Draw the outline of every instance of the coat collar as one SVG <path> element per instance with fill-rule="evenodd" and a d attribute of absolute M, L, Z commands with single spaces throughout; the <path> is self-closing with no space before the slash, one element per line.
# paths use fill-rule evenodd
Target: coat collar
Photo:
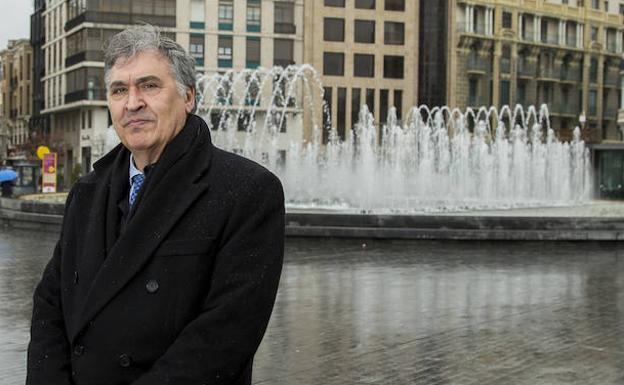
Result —
<path fill-rule="evenodd" d="M 150 260 L 155 250 L 180 218 L 197 198 L 209 188 L 205 178 L 212 156 L 212 147 L 209 130 L 204 121 L 197 116 L 189 114 L 184 128 L 167 146 L 151 173 L 150 181 L 146 183 L 139 205 L 132 219 L 109 251 L 96 276 L 87 295 L 78 327 L 75 334 L 96 315 Z M 123 149 L 116 148 L 99 162 L 96 174 L 100 173 L 106 180 L 112 165 L 119 161 L 119 155 L 111 156 L 116 151 L 128 151 Z"/>

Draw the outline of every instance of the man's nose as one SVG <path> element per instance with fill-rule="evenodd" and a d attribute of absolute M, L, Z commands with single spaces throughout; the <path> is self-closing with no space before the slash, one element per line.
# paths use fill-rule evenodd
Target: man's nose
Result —
<path fill-rule="evenodd" d="M 129 111 L 135 111 L 139 110 L 145 106 L 145 103 L 143 99 L 143 95 L 137 87 L 130 87 L 128 91 L 128 97 L 126 105 L 126 109 Z"/>

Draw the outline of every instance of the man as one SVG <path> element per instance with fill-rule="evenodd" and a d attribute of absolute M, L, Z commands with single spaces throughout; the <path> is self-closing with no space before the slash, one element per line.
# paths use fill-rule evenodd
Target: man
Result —
<path fill-rule="evenodd" d="M 51 259 L 36 290 L 28 355 L 27 384 L 151 385 L 166 384 L 251 384 L 252 359 L 264 333 L 276 295 L 283 255 L 284 220 L 283 191 L 277 178 L 261 166 L 212 146 L 209 131 L 203 120 L 192 114 L 195 102 L 194 61 L 179 45 L 148 26 L 123 31 L 112 38 L 105 52 L 105 77 L 109 107 L 114 127 L 122 143 L 94 165 L 94 171 L 77 182 L 68 196 L 61 236 Z"/>

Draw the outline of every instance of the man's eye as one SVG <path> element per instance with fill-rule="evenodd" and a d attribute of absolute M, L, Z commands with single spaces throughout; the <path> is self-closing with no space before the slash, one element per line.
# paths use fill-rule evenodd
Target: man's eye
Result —
<path fill-rule="evenodd" d="M 142 85 L 142 88 L 145 90 L 153 90 L 159 87 L 156 84 L 152 83 L 146 83 Z"/>
<path fill-rule="evenodd" d="M 122 95 L 126 93 L 127 91 L 127 89 L 125 88 L 116 88 L 111 91 L 112 95 Z"/>

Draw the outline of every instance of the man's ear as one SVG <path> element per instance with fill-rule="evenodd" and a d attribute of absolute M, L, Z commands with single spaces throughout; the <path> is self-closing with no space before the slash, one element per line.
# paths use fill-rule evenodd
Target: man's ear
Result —
<path fill-rule="evenodd" d="M 187 113 L 190 113 L 194 111 L 195 107 L 195 103 L 196 91 L 194 87 L 188 87 L 185 94 L 185 109 Z"/>

